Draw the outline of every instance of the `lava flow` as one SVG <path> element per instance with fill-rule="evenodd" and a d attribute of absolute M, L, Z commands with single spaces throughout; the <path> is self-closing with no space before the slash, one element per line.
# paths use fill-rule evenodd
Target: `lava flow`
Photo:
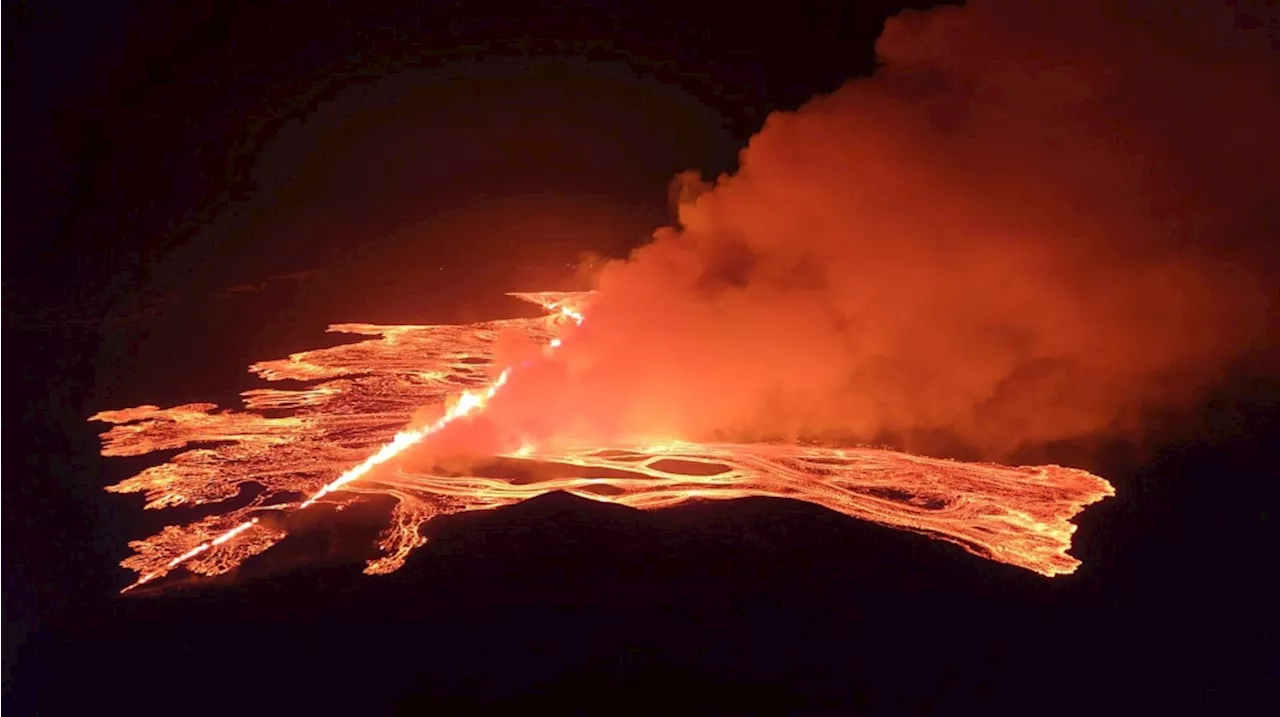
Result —
<path fill-rule="evenodd" d="M 1067 554 L 1075 526 L 1068 521 L 1086 506 L 1115 493 L 1109 482 L 1084 471 L 1056 466 L 1020 467 L 955 462 L 880 449 L 668 441 L 602 446 L 540 447 L 528 444 L 494 460 L 538 464 L 549 477 L 525 481 L 491 476 L 422 474 L 396 465 L 396 456 L 458 419 L 481 410 L 506 382 L 513 369 L 494 366 L 494 346 L 501 332 L 519 332 L 555 351 L 564 326 L 582 323 L 587 294 L 549 293 L 514 294 L 548 309 L 548 316 L 455 326 L 334 325 L 329 331 L 374 337 L 356 343 L 305 352 L 253 365 L 250 370 L 267 381 L 292 379 L 310 384 L 300 389 L 255 389 L 242 393 L 246 411 L 218 411 L 214 404 L 190 404 L 164 409 L 152 405 L 98 413 L 90 419 L 116 424 L 102 435 L 104 456 L 130 456 L 186 448 L 168 461 L 107 488 L 116 493 L 143 493 L 149 510 L 208 505 L 216 509 L 206 517 L 131 543 L 134 553 L 121 564 L 140 575 L 131 587 L 162 577 L 179 566 L 201 575 L 220 575 L 272 546 L 287 534 L 277 521 L 261 521 L 265 513 L 303 509 L 322 500 L 342 506 L 376 495 L 396 498 L 390 525 L 380 539 L 381 556 L 367 564 L 367 574 L 397 570 L 411 551 L 422 545 L 421 526 L 438 515 L 502 506 L 555 490 L 641 509 L 663 508 L 692 500 L 771 496 L 808 501 L 848 515 L 950 541 L 975 554 L 1051 576 L 1074 571 L 1079 561 Z M 445 406 L 438 419 L 405 429 L 420 408 Z M 243 506 L 215 510 L 243 493 L 251 496 Z"/>

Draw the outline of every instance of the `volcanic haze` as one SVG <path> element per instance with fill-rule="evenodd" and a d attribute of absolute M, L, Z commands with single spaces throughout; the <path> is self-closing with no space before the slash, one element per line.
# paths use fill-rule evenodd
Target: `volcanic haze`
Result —
<path fill-rule="evenodd" d="M 1261 348 L 1274 318 L 1266 286 L 1276 261 L 1261 248 L 1275 235 L 1274 207 L 1280 206 L 1280 59 L 1266 30 L 1219 3 L 1054 3 L 980 0 L 962 7 L 908 12 L 890 19 L 877 43 L 881 68 L 791 112 L 775 112 L 741 153 L 737 172 L 707 183 L 688 172 L 673 183 L 679 219 L 626 259 L 604 265 L 588 321 L 558 355 L 518 375 L 489 415 L 544 436 L 575 434 L 673 435 L 692 440 L 802 438 L 892 442 L 908 450 L 934 452 L 961 445 L 981 458 L 1000 459 L 1052 441 L 1139 432 L 1148 413 L 1182 406 L 1242 356 Z"/>

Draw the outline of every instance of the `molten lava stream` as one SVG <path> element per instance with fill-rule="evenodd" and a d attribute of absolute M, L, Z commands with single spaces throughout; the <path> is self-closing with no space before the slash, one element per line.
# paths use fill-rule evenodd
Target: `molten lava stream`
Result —
<path fill-rule="evenodd" d="M 548 478 L 527 483 L 474 476 L 417 475 L 389 469 L 374 470 L 452 422 L 479 411 L 506 384 L 511 369 L 503 369 L 484 389 L 498 335 L 518 331 L 554 350 L 567 320 L 580 325 L 590 294 L 536 293 L 515 295 L 547 308 L 548 316 L 456 326 L 334 325 L 329 330 L 370 337 L 357 343 L 297 353 L 286 359 L 256 363 L 250 370 L 268 381 L 291 379 L 311 382 L 302 389 L 257 389 L 244 392 L 246 411 L 218 411 L 213 404 L 189 404 L 166 409 L 150 406 L 99 413 L 90 419 L 115 424 L 102 435 L 105 456 L 126 456 L 198 445 L 107 489 L 118 493 L 143 492 L 148 510 L 188 505 L 218 506 L 250 483 L 262 488 L 249 504 L 130 543 L 136 553 L 121 564 L 140 574 L 135 586 L 161 577 L 179 565 L 204 576 L 224 573 L 279 541 L 286 533 L 257 520 L 261 511 L 306 507 L 322 499 L 344 504 L 376 495 L 396 498 L 391 524 L 379 543 L 385 554 L 365 568 L 370 573 L 391 572 L 422 542 L 420 527 L 437 515 L 504 505 L 556 490 L 641 509 L 661 508 L 690 500 L 772 496 L 809 501 L 852 516 L 954 542 L 973 553 L 1050 576 L 1074 571 L 1079 562 L 1067 554 L 1075 527 L 1068 521 L 1086 506 L 1114 493 L 1109 482 L 1083 471 L 1052 466 L 1018 468 L 950 461 L 868 448 L 829 448 L 768 444 L 698 444 L 678 442 L 536 450 L 531 446 L 507 457 L 580 467 L 584 476 Z M 468 387 L 437 421 L 403 430 L 419 407 L 439 404 L 460 387 Z M 306 495 L 299 504 L 276 499 L 283 494 Z M 289 416 L 269 418 L 257 412 L 269 409 Z M 617 478 L 587 478 L 604 470 Z"/>

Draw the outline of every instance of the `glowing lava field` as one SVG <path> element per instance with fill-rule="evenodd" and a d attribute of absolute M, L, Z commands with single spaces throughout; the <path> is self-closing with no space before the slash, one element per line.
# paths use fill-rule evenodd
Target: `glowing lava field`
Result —
<path fill-rule="evenodd" d="M 700 443 L 649 437 L 608 445 L 539 445 L 531 441 L 492 459 L 496 465 L 556 466 L 556 470 L 512 471 L 512 478 L 424 470 L 401 454 L 455 422 L 482 411 L 517 368 L 496 365 L 493 351 L 500 335 L 520 332 L 555 352 L 581 322 L 589 294 L 547 293 L 515 294 L 548 310 L 546 316 L 447 326 L 338 324 L 329 331 L 369 337 L 361 341 L 254 364 L 250 370 L 265 381 L 292 381 L 301 388 L 258 388 L 243 392 L 243 410 L 224 410 L 215 405 L 144 406 L 98 413 L 90 419 L 114 424 L 102 436 L 104 456 L 137 456 L 159 451 L 181 451 L 164 462 L 108 488 L 112 492 L 144 494 L 148 510 L 200 506 L 213 512 L 191 523 L 167 526 L 156 535 L 130 543 L 135 553 L 122 564 L 138 574 L 137 586 L 181 568 L 205 576 L 225 573 L 284 538 L 283 521 L 264 518 L 322 503 L 344 506 L 375 496 L 392 496 L 396 502 L 380 541 L 381 556 L 367 564 L 366 573 L 396 571 L 410 552 L 426 543 L 420 528 L 438 515 L 499 507 L 555 490 L 639 509 L 659 509 L 688 501 L 766 496 L 811 502 L 850 516 L 956 543 L 976 555 L 1051 576 L 1073 572 L 1080 562 L 1068 554 L 1075 526 L 1069 521 L 1086 506 L 1115 493 L 1110 483 L 1085 471 L 1055 466 L 1013 467 L 930 458 L 876 448 L 776 444 Z M 244 492 L 251 500 L 232 501 Z"/>

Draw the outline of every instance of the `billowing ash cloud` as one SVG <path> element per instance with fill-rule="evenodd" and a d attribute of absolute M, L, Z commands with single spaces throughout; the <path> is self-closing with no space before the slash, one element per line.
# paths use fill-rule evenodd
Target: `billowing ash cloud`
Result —
<path fill-rule="evenodd" d="M 1265 27 L 1254 29 L 1218 2 L 1194 11 L 1164 3 L 999 2 L 979 0 L 963 7 L 905 13 L 888 21 L 877 46 L 882 68 L 792 112 L 774 114 L 741 154 L 739 172 L 705 184 L 690 176 L 679 178 L 679 225 L 661 229 L 627 260 L 610 264 L 599 275 L 600 296 L 583 328 L 554 359 L 522 374 L 494 406 L 493 420 L 533 434 L 592 437 L 602 433 L 886 440 L 921 451 L 955 440 L 995 459 L 1029 444 L 1138 429 L 1144 411 L 1180 406 L 1220 377 L 1228 362 L 1268 340 L 1270 257 L 1260 252 L 1277 237 L 1280 178 L 1280 58 Z"/>

